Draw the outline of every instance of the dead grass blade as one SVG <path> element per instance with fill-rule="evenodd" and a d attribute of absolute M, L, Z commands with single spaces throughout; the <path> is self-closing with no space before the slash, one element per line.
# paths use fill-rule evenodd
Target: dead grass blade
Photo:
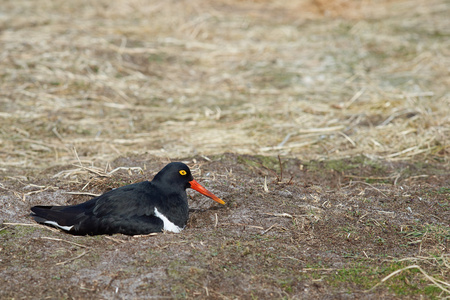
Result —
<path fill-rule="evenodd" d="M 440 280 L 435 279 L 431 276 L 426 273 L 419 265 L 411 265 L 393 272 L 384 278 L 378 283 L 370 289 L 365 292 L 369 292 L 374 290 L 374 289 L 389 279 L 406 270 L 411 269 L 418 269 L 424 276 L 427 280 L 431 282 L 440 289 L 444 292 L 450 294 L 450 290 L 444 287 L 443 285 L 450 287 L 450 283 L 444 282 Z"/>
<path fill-rule="evenodd" d="M 37 227 L 41 228 L 54 232 L 59 232 L 59 230 L 58 229 L 47 226 L 41 224 L 35 223 L 37 224 L 27 223 L 18 223 L 4 222 L 3 225 L 14 226 L 26 226 Z"/>
<path fill-rule="evenodd" d="M 47 237 L 39 237 L 42 239 L 50 240 L 54 241 L 58 241 L 74 245 L 80 247 L 84 248 L 88 248 L 87 246 L 73 242 L 57 238 Z"/>
<path fill-rule="evenodd" d="M 41 227 L 44 226 L 39 224 L 23 223 L 13 223 L 5 222 L 1 224 L 12 226 L 26 226 L 37 227 Z"/>
<path fill-rule="evenodd" d="M 64 265 L 70 262 L 72 262 L 84 256 L 88 251 L 85 250 L 84 252 L 77 256 L 62 262 L 56 263 L 56 265 Z"/>
<path fill-rule="evenodd" d="M 294 216 L 290 214 L 286 213 L 262 213 L 264 214 L 272 216 L 281 217 L 294 218 Z"/>
<path fill-rule="evenodd" d="M 381 194 L 386 198 L 388 198 L 388 196 L 382 192 L 382 191 L 370 184 L 362 181 L 353 181 L 349 184 L 357 183 L 366 185 L 377 191 Z"/>
<path fill-rule="evenodd" d="M 264 235 L 265 234 L 277 226 L 279 226 L 278 224 L 274 224 L 272 225 L 268 228 L 262 232 L 261 231 L 261 235 Z"/>
<path fill-rule="evenodd" d="M 264 230 L 264 227 L 252 225 L 240 223 L 222 223 L 218 226 L 240 226 L 252 228 L 257 229 Z"/>
<path fill-rule="evenodd" d="M 62 192 L 62 194 L 80 195 L 86 195 L 96 197 L 100 196 L 101 194 L 90 193 L 88 192 Z"/>
<path fill-rule="evenodd" d="M 105 238 L 117 243 L 122 244 L 122 243 L 126 243 L 126 241 L 119 239 L 114 238 L 109 236 L 105 236 Z"/>

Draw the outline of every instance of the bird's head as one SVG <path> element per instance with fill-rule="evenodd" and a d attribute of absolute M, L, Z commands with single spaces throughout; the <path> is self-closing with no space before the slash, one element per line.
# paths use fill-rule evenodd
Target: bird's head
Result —
<path fill-rule="evenodd" d="M 189 168 L 186 164 L 179 162 L 172 162 L 167 165 L 159 172 L 154 177 L 153 181 L 157 181 L 164 185 L 181 187 L 185 189 L 187 188 L 191 188 L 221 204 L 225 204 L 225 202 L 210 192 L 196 181 L 193 177 Z"/>

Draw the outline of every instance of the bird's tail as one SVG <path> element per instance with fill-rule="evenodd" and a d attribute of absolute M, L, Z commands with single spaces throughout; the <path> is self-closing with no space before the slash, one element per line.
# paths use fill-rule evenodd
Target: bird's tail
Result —
<path fill-rule="evenodd" d="M 51 225 L 66 231 L 71 231 L 76 223 L 78 212 L 72 212 L 66 208 L 68 206 L 35 206 L 31 208 L 32 213 L 31 215 L 36 222 L 47 225 Z"/>

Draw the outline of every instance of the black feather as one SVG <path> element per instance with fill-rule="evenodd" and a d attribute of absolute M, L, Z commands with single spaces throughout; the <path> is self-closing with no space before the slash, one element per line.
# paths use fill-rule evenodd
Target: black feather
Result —
<path fill-rule="evenodd" d="M 186 188 L 191 187 L 189 183 L 193 178 L 188 167 L 182 163 L 170 163 L 155 176 L 152 182 L 146 181 L 125 186 L 112 190 L 81 204 L 68 206 L 35 206 L 31 208 L 33 216 L 36 222 L 48 225 L 52 225 L 47 222 L 54 222 L 61 226 L 67 227 L 74 226 L 67 232 L 78 235 L 89 235 L 123 233 L 128 235 L 145 234 L 162 231 L 164 227 L 163 221 L 155 215 L 155 208 L 169 220 L 180 228 L 185 226 L 189 216 Z M 180 174 L 179 170 L 186 170 L 186 175 Z"/>

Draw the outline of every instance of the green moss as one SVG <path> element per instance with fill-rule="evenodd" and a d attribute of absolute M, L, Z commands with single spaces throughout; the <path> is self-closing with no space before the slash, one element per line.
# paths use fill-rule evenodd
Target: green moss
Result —
<path fill-rule="evenodd" d="M 277 279 L 277 284 L 288 293 L 292 293 L 293 291 L 293 286 L 294 278 L 280 278 L 282 279 Z"/>
<path fill-rule="evenodd" d="M 176 279 L 176 280 L 184 278 L 186 276 L 184 268 L 185 267 L 187 262 L 184 260 L 174 260 L 170 262 L 168 267 L 167 270 L 168 276 L 172 278 L 172 279 Z"/>
<path fill-rule="evenodd" d="M 251 167 L 256 168 L 264 167 L 273 171 L 278 172 L 280 171 L 279 161 L 277 157 L 259 155 L 253 156 L 242 155 L 237 157 L 237 162 Z"/>
<path fill-rule="evenodd" d="M 379 284 L 381 286 L 377 288 L 385 288 L 399 296 L 406 296 L 421 295 L 425 294 L 432 298 L 437 297 L 442 291 L 434 286 L 430 286 L 428 281 L 424 280 L 422 275 L 418 269 L 408 269 L 401 272 L 380 284 L 382 279 L 396 271 L 407 267 L 407 262 L 395 262 L 386 264 L 382 266 L 372 266 L 363 262 L 359 262 L 336 271 L 326 277 L 326 282 L 335 287 L 339 287 L 346 286 L 349 292 L 357 288 L 363 290 L 368 290 Z"/>
<path fill-rule="evenodd" d="M 410 230 L 402 232 L 406 237 L 411 238 L 420 239 L 426 235 L 427 241 L 429 242 L 433 241 L 444 246 L 446 243 L 450 242 L 450 227 L 438 224 L 428 224 L 426 225 L 422 225 L 410 226 Z"/>
<path fill-rule="evenodd" d="M 8 227 L 6 228 L 1 231 L 0 230 L 0 235 L 4 236 L 5 238 L 14 237 L 14 239 L 29 236 L 33 233 L 41 229 L 37 227 L 33 226 L 22 226 L 18 225 L 20 226 Z"/>
<path fill-rule="evenodd" d="M 257 72 L 254 77 L 254 83 L 258 86 L 262 88 L 276 88 L 281 89 L 286 88 L 300 81 L 300 77 L 298 73 L 294 72 L 286 71 L 286 69 L 281 69 L 273 66 L 269 66 Z"/>
<path fill-rule="evenodd" d="M 355 163 L 342 160 L 331 160 L 325 162 L 325 168 L 331 170 L 337 171 L 338 172 L 342 172 L 344 171 L 353 169 L 358 167 L 359 166 Z"/>
<path fill-rule="evenodd" d="M 448 187 L 441 187 L 438 191 L 439 194 L 443 194 L 450 195 L 450 188 Z"/>
<path fill-rule="evenodd" d="M 309 170 L 316 171 L 320 171 L 324 172 L 326 171 L 333 170 L 337 172 L 343 172 L 349 170 L 355 169 L 361 166 L 365 162 L 359 157 L 354 157 L 356 158 L 348 159 L 331 160 L 323 161 L 311 161 L 305 164 Z"/>
<path fill-rule="evenodd" d="M 148 59 L 148 62 L 153 63 L 151 62 L 160 64 L 168 60 L 168 58 L 167 54 L 163 53 L 153 53 L 149 55 L 147 59 Z"/>

